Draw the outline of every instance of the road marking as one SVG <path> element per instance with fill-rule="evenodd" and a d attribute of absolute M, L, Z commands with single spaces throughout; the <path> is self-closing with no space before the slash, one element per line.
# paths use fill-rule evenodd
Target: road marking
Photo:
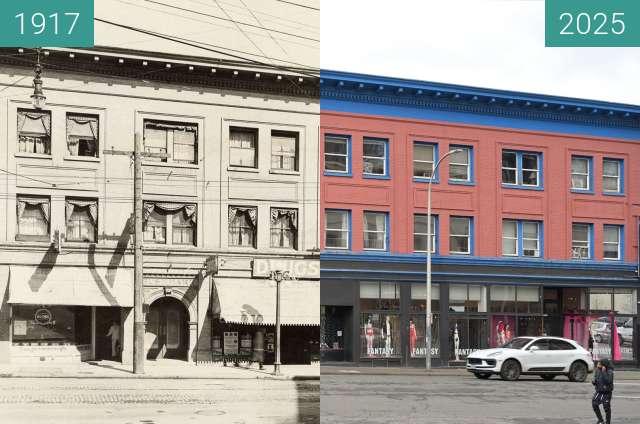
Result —
<path fill-rule="evenodd" d="M 614 399 L 640 399 L 640 396 L 615 396 Z"/>

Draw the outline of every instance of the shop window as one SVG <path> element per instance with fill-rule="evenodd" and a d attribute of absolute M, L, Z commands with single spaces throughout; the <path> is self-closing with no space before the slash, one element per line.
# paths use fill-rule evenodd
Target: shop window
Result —
<path fill-rule="evenodd" d="M 540 290 L 538 286 L 518 286 L 517 289 L 517 312 L 520 313 L 536 313 L 536 314 L 541 312 L 541 307 Z"/>
<path fill-rule="evenodd" d="M 257 156 L 258 134 L 258 130 L 253 128 L 249 128 L 231 127 L 229 130 L 229 147 L 230 165 L 233 166 L 249 168 L 257 168 Z"/>
<path fill-rule="evenodd" d="M 363 237 L 364 235 L 363 248 L 366 250 L 385 250 L 388 248 L 387 243 L 388 237 L 387 220 L 388 214 L 379 212 L 364 212 L 363 219 Z"/>
<path fill-rule="evenodd" d="M 426 313 L 426 283 L 411 283 L 411 311 L 417 313 Z M 438 313 L 440 309 L 440 286 L 437 284 L 432 284 L 431 297 L 431 303 L 432 313 Z"/>
<path fill-rule="evenodd" d="M 524 188 L 542 188 L 542 157 L 541 153 L 532 152 L 514 151 L 503 150 L 502 155 L 502 184 L 509 186 L 516 186 Z"/>
<path fill-rule="evenodd" d="M 197 164 L 197 135 L 198 129 L 197 125 L 193 124 L 151 120 L 144 120 L 144 150 L 148 153 L 154 153 L 167 154 L 172 151 L 171 163 Z M 162 162 L 168 162 L 168 158 L 152 157 L 146 157 L 144 160 Z"/>
<path fill-rule="evenodd" d="M 450 217 L 450 253 L 455 254 L 471 254 L 472 248 L 471 235 L 472 237 L 472 219 L 468 217 Z"/>
<path fill-rule="evenodd" d="M 490 311 L 496 313 L 515 313 L 516 309 L 516 286 L 492 286 L 490 292 Z"/>
<path fill-rule="evenodd" d="M 17 116 L 17 126 L 18 152 L 23 153 L 31 153 L 49 155 L 51 154 L 51 111 L 39 111 L 22 109 L 18 109 Z"/>
<path fill-rule="evenodd" d="M 515 337 L 517 336 L 516 331 L 516 317 L 511 315 L 492 315 L 491 337 L 490 346 L 493 348 L 502 346 L 511 341 Z"/>
<path fill-rule="evenodd" d="M 603 255 L 604 259 L 609 260 L 619 260 L 623 259 L 622 244 L 622 236 L 623 232 L 622 229 L 624 227 L 617 225 L 604 225 L 603 228 L 604 235 L 603 248 Z"/>
<path fill-rule="evenodd" d="M 349 249 L 350 229 L 350 211 L 332 210 L 325 210 L 325 247 L 329 249 Z"/>
<path fill-rule="evenodd" d="M 486 293 L 486 287 L 477 285 L 449 285 L 449 312 L 487 312 Z"/>
<path fill-rule="evenodd" d="M 573 288 L 562 288 L 563 302 L 563 313 L 573 313 L 586 312 L 588 308 L 588 302 L 587 289 Z"/>
<path fill-rule="evenodd" d="M 437 145 L 435 144 L 420 142 L 413 142 L 413 174 L 414 178 L 429 179 L 433 177 L 437 178 L 434 174 L 434 167 L 437 160 Z"/>
<path fill-rule="evenodd" d="M 617 313 L 622 314 L 626 314 L 635 315 L 637 311 L 637 291 L 634 289 L 620 289 L 616 288 L 614 291 L 614 309 Z"/>
<path fill-rule="evenodd" d="M 450 150 L 460 150 L 460 151 L 452 154 L 449 159 L 449 181 L 454 183 L 469 182 L 473 181 L 472 170 L 472 148 L 468 146 L 454 146 L 450 146 Z"/>
<path fill-rule="evenodd" d="M 229 206 L 229 220 L 228 224 L 229 228 L 229 245 L 234 246 L 256 248 L 257 222 L 257 207 L 243 207 Z"/>
<path fill-rule="evenodd" d="M 593 159 L 589 157 L 576 156 L 572 156 L 571 163 L 571 189 L 574 191 L 585 191 L 587 192 L 592 191 Z"/>
<path fill-rule="evenodd" d="M 66 117 L 67 135 L 67 148 L 69 156 L 92 157 L 98 157 L 99 116 L 95 115 L 72 114 L 68 113 Z"/>
<path fill-rule="evenodd" d="M 151 243 L 181 245 L 196 245 L 196 205 L 190 204 L 145 201 L 143 215 L 143 229 L 145 242 Z"/>
<path fill-rule="evenodd" d="M 449 360 L 453 362 L 464 361 L 468 355 L 478 350 L 485 349 L 488 347 L 487 343 L 489 339 L 488 322 L 486 319 L 459 317 L 451 317 L 449 320 L 449 338 L 448 342 L 450 355 Z"/>
<path fill-rule="evenodd" d="M 613 289 L 599 289 L 595 288 L 590 290 L 589 295 L 589 306 L 590 310 L 595 311 L 609 311 L 613 310 Z"/>
<path fill-rule="evenodd" d="M 426 358 L 426 336 L 425 332 L 426 324 L 426 316 L 424 315 L 410 315 L 408 327 L 409 331 L 408 350 L 410 358 Z M 431 332 L 431 358 L 440 358 L 440 339 L 439 335 L 440 329 L 440 318 L 438 314 L 432 315 Z"/>
<path fill-rule="evenodd" d="M 361 313 L 360 326 L 361 351 L 360 354 L 361 358 L 397 358 L 401 356 L 401 323 L 399 314 L 377 313 Z"/>
<path fill-rule="evenodd" d="M 604 194 L 622 194 L 624 191 L 623 176 L 624 162 L 620 159 L 611 159 L 605 158 L 603 161 L 603 190 Z"/>
<path fill-rule="evenodd" d="M 295 132 L 276 131 L 272 131 L 271 136 L 272 143 L 271 164 L 271 168 L 275 170 L 298 171 L 298 156 L 299 134 Z"/>
<path fill-rule="evenodd" d="M 13 329 L 12 338 L 14 343 L 23 342 L 89 344 L 91 340 L 91 308 L 78 306 L 47 306 L 25 305 L 14 305 L 12 309 L 12 319 Z"/>
<path fill-rule="evenodd" d="M 350 155 L 351 153 L 350 137 L 344 136 L 326 135 L 324 143 L 324 169 L 326 174 L 331 175 L 350 175 L 351 171 L 350 167 L 351 161 Z"/>
<path fill-rule="evenodd" d="M 561 289 L 544 288 L 543 293 L 543 305 L 545 314 L 557 314 L 561 313 Z"/>
<path fill-rule="evenodd" d="M 414 244 L 414 252 L 426 252 L 428 248 L 428 237 L 431 237 L 431 252 L 434 253 L 437 251 L 437 227 L 438 217 L 432 214 L 430 225 L 427 224 L 428 219 L 428 215 L 420 214 L 414 214 L 413 238 Z"/>
<path fill-rule="evenodd" d="M 517 336 L 520 337 L 528 336 L 535 337 L 543 336 L 544 334 L 542 317 L 538 316 L 519 316 L 518 321 Z"/>
<path fill-rule="evenodd" d="M 388 140 L 383 139 L 363 138 L 363 173 L 365 177 L 381 177 L 388 176 Z"/>
<path fill-rule="evenodd" d="M 97 226 L 98 213 L 97 200 L 93 199 L 66 199 L 66 241 L 89 242 L 96 242 Z"/>
<path fill-rule="evenodd" d="M 49 241 L 50 219 L 50 199 L 43 197 L 34 197 L 18 196 L 17 201 L 17 231 L 16 240 Z"/>
<path fill-rule="evenodd" d="M 271 208 L 271 247 L 293 249 L 297 249 L 298 219 L 298 213 L 297 209 L 293 209 Z"/>
<path fill-rule="evenodd" d="M 592 224 L 578 223 L 574 223 L 572 227 L 572 259 L 592 259 L 593 228 Z"/>
<path fill-rule="evenodd" d="M 360 282 L 360 310 L 400 310 L 400 287 L 397 283 L 381 282 Z"/>

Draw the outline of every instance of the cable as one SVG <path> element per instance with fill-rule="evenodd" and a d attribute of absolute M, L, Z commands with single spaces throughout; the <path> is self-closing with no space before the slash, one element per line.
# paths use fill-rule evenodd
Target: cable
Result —
<path fill-rule="evenodd" d="M 283 0 L 276 0 L 276 1 L 300 7 L 314 10 L 319 11 L 320 11 L 320 9 L 315 7 L 304 5 L 297 3 L 289 1 Z"/>
<path fill-rule="evenodd" d="M 261 27 L 264 28 L 264 26 L 260 20 L 259 19 L 246 4 L 244 0 L 240 0 L 241 3 Z M 287 57 L 289 57 L 288 53 L 287 52 L 281 44 L 273 37 L 272 33 L 268 31 L 265 28 L 265 30 L 270 37 L 280 48 Z M 220 3 L 222 2 L 218 2 L 216 3 Z"/>

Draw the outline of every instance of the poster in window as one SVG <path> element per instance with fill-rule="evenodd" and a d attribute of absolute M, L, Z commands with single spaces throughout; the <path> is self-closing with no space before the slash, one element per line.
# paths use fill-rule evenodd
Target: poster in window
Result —
<path fill-rule="evenodd" d="M 224 355 L 238 355 L 238 332 L 224 332 Z"/>
<path fill-rule="evenodd" d="M 388 358 L 401 356 L 401 339 L 400 316 L 389 314 L 367 313 L 361 315 L 361 357 L 368 358 Z"/>
<path fill-rule="evenodd" d="M 516 336 L 515 316 L 505 316 L 501 315 L 492 317 L 491 338 L 490 346 L 493 348 L 502 346 Z"/>
<path fill-rule="evenodd" d="M 26 336 L 27 332 L 27 321 L 23 320 L 16 320 L 17 321 L 14 321 L 13 336 Z"/>
<path fill-rule="evenodd" d="M 409 322 L 409 354 L 411 358 L 422 358 L 426 357 L 426 337 L 425 333 L 426 323 L 424 315 L 411 315 Z M 433 315 L 431 333 L 432 340 L 431 345 L 431 354 L 432 358 L 440 358 L 439 325 L 439 315 Z"/>
<path fill-rule="evenodd" d="M 240 355 L 244 355 L 246 356 L 251 355 L 252 347 L 252 342 L 251 335 L 247 333 L 241 336 L 240 343 L 240 348 L 239 353 Z"/>

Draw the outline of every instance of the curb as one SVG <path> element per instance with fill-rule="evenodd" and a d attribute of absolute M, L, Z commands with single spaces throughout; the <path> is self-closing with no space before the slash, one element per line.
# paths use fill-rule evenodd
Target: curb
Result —
<path fill-rule="evenodd" d="M 320 380 L 320 376 L 312 375 L 278 376 L 273 376 L 267 375 L 261 376 L 231 377 L 227 376 L 207 377 L 177 376 L 155 376 L 137 375 L 115 376 L 87 375 L 58 375 L 54 376 L 40 375 L 14 375 L 6 374 L 0 374 L 0 378 L 25 379 L 114 379 L 124 380 L 131 379 L 143 380 L 141 379 L 156 380 L 253 380 L 260 379 L 258 380 L 307 381 Z"/>

